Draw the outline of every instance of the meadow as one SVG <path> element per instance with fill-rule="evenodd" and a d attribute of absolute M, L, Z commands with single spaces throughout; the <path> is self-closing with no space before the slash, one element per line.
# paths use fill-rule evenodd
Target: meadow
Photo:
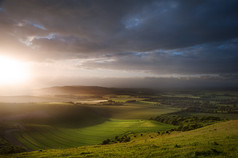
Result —
<path fill-rule="evenodd" d="M 16 157 L 20 158 L 31 157 L 71 157 L 132 157 L 184 157 L 190 158 L 197 157 L 234 157 L 234 158 L 238 156 L 238 121 L 236 120 L 231 121 L 219 123 L 198 129 L 190 131 L 184 132 L 175 132 L 168 134 L 149 133 L 142 135 L 131 135 L 132 141 L 125 143 L 119 143 L 107 145 L 85 146 L 76 148 L 64 149 L 60 149 L 40 150 L 32 152 L 22 153 L 4 156 L 0 156 L 1 157 L 5 157 L 12 158 Z"/>
<path fill-rule="evenodd" d="M 1 133 L 0 131 L 1 154 L 15 153 L 27 151 L 30 153 L 26 153 L 6 156 L 19 157 L 33 157 L 37 156 L 50 157 L 97 157 L 139 157 L 169 157 L 183 155 L 180 157 L 186 157 L 213 156 L 220 157 L 229 156 L 233 157 L 238 152 L 234 142 L 238 140 L 236 135 L 237 127 L 235 124 L 238 117 L 238 92 L 234 90 L 169 90 L 157 91 L 145 89 L 123 89 L 92 87 L 57 87 L 45 90 L 50 93 L 57 91 L 55 95 L 38 96 L 30 96 L 31 102 L 27 102 L 27 96 L 19 97 L 7 97 L 8 103 L 5 99 L 0 100 L 0 113 Z M 212 129 L 213 125 L 219 126 L 219 124 L 227 128 L 220 128 L 218 133 L 216 128 Z M 142 150 L 149 150 L 144 153 L 140 152 Z M 207 145 L 207 149 L 201 147 Z M 226 138 L 221 136 L 227 134 Z M 227 129 L 232 130 L 227 133 Z"/>
<path fill-rule="evenodd" d="M 24 125 L 25 129 L 21 132 L 16 133 L 15 135 L 18 140 L 24 144 L 29 148 L 35 150 L 41 149 L 60 148 L 65 148 L 89 145 L 101 144 L 104 140 L 108 139 L 112 139 L 116 136 L 119 136 L 132 133 L 141 133 L 150 132 L 163 131 L 170 130 L 176 126 L 160 123 L 155 121 L 147 120 L 118 120 L 112 119 L 100 124 L 88 127 L 82 128 L 58 128 L 50 126 L 42 125 Z"/>

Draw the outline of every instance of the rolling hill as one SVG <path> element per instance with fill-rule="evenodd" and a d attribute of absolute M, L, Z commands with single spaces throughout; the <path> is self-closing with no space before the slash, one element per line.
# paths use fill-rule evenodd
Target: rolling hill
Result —
<path fill-rule="evenodd" d="M 3 155 L 0 157 L 16 157 L 20 158 L 27 157 L 190 157 L 188 158 L 195 157 L 237 157 L 238 155 L 238 120 L 229 121 L 218 123 L 198 129 L 186 132 L 173 132 L 169 134 L 148 133 L 146 134 L 135 134 L 129 135 L 132 141 L 125 143 L 118 143 L 106 145 L 85 146 L 76 148 L 62 149 L 38 150 L 38 151 L 15 154 L 5 156 Z"/>
<path fill-rule="evenodd" d="M 149 95 L 154 93 L 155 91 L 150 89 L 140 88 L 112 88 L 93 86 L 59 86 L 57 87 L 52 87 L 40 89 L 35 91 L 35 94 L 42 95 L 85 95 L 105 95 L 109 94 L 120 95 L 142 95 L 146 94 Z"/>

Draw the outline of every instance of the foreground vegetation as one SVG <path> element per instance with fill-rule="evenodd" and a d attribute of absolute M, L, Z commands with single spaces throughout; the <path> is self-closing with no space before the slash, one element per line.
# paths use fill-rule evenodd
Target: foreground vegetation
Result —
<path fill-rule="evenodd" d="M 77 148 L 63 149 L 40 150 L 32 152 L 3 156 L 1 157 L 50 157 L 189 157 L 187 158 L 196 157 L 204 157 L 208 156 L 213 157 L 238 157 L 238 120 L 233 120 L 235 121 L 231 121 L 214 124 L 209 126 L 186 132 L 174 132 L 170 134 L 166 134 L 150 133 L 142 135 L 130 135 L 132 140 L 126 143 L 119 143 L 107 145 L 86 146 Z"/>

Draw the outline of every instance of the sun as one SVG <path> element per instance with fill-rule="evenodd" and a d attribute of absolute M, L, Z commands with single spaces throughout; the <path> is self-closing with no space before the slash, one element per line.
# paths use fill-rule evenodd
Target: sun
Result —
<path fill-rule="evenodd" d="M 0 85 L 11 85 L 18 84 L 26 82 L 29 78 L 29 70 L 27 64 L 18 60 L 8 57 L 4 56 L 0 56 Z"/>

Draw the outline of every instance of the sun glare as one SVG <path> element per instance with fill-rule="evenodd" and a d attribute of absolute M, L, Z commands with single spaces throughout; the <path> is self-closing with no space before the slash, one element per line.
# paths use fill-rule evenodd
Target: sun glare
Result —
<path fill-rule="evenodd" d="M 27 66 L 28 65 L 23 62 L 19 61 L 15 59 L 10 58 L 5 56 L 0 56 L 0 85 L 18 84 L 21 83 L 26 82 L 29 78 L 29 70 Z"/>

